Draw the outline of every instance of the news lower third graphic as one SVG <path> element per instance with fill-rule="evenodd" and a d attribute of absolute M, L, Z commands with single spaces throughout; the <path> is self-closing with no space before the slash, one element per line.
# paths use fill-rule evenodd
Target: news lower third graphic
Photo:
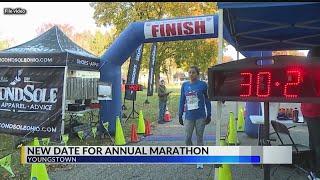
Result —
<path fill-rule="evenodd" d="M 35 164 L 39 163 L 50 164 L 146 164 L 192 164 L 196 163 L 211 164 L 292 164 L 292 146 L 269 146 L 265 147 L 261 146 L 126 146 L 59 146 L 23 146 L 21 149 L 21 164 Z"/>

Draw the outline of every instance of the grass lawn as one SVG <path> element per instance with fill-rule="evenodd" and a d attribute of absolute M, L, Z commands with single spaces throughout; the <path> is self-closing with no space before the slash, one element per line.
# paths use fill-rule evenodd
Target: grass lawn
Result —
<path fill-rule="evenodd" d="M 15 149 L 14 146 L 15 142 L 19 137 L 14 136 L 5 134 L 0 134 L 0 158 L 12 152 L 12 162 L 11 167 L 16 177 L 10 177 L 10 175 L 5 169 L 0 167 L 0 175 L 1 179 L 30 179 L 30 173 L 31 165 L 22 165 L 20 162 L 20 149 Z M 158 97 L 156 92 L 152 97 L 148 97 L 149 104 L 144 103 L 147 98 L 146 94 L 147 94 L 146 90 L 137 93 L 137 99 L 135 102 L 135 110 L 139 113 L 140 110 L 142 110 L 144 118 L 148 120 L 150 124 L 150 126 L 154 126 L 157 122 L 158 112 Z M 167 85 L 168 91 L 174 91 L 169 96 L 167 105 L 171 115 L 171 118 L 175 118 L 177 116 L 178 106 L 180 94 L 180 86 L 173 86 Z M 106 138 L 101 140 L 97 137 L 95 138 L 87 138 L 82 143 L 78 137 L 69 138 L 68 145 L 73 146 L 83 146 L 92 145 L 97 146 L 110 145 L 110 140 Z M 128 143 L 128 140 L 130 139 L 131 129 L 131 124 L 135 123 L 136 128 L 138 123 L 138 118 L 135 114 L 135 119 L 128 119 L 127 123 L 122 123 L 123 131 Z M 47 165 L 47 170 L 49 171 L 66 170 L 72 168 L 72 166 L 54 165 Z M 125 106 L 127 107 L 127 110 L 123 111 L 128 117 L 132 109 L 132 101 L 126 100 Z M 60 144 L 49 144 L 52 145 L 62 145 Z M 124 98 L 124 91 L 122 96 Z M 126 119 L 124 117 L 123 121 Z"/>

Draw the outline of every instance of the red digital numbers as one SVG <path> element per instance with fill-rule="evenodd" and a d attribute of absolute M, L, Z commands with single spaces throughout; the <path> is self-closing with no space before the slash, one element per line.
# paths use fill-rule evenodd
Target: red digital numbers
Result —
<path fill-rule="evenodd" d="M 138 84 L 130 84 L 125 86 L 126 90 L 135 91 L 142 91 L 142 86 Z"/>
<path fill-rule="evenodd" d="M 139 89 L 139 85 L 130 85 L 129 88 L 131 91 L 138 91 Z"/>
<path fill-rule="evenodd" d="M 266 98 L 272 96 L 272 97 L 281 96 L 287 98 L 297 98 L 299 95 L 295 93 L 297 89 L 301 83 L 301 70 L 297 69 L 286 70 L 286 79 L 284 83 L 281 77 L 275 76 L 275 82 L 271 83 L 273 78 L 272 77 L 272 73 L 267 71 L 262 71 L 255 73 L 245 72 L 239 73 L 243 79 L 240 85 L 241 90 L 240 97 L 250 97 L 253 95 L 260 98 Z M 274 88 L 273 93 L 271 95 L 271 88 Z"/>
<path fill-rule="evenodd" d="M 129 85 L 129 90 L 134 91 L 136 91 L 136 86 L 134 85 Z"/>
<path fill-rule="evenodd" d="M 287 73 L 287 81 L 289 81 L 285 84 L 284 89 L 284 96 L 288 98 L 295 98 L 299 96 L 296 94 L 289 94 L 288 92 L 288 88 L 293 86 L 293 87 L 297 86 L 296 87 L 300 84 L 301 80 L 301 72 L 298 70 L 288 70 Z M 294 81 L 293 83 L 293 79 L 296 79 L 295 83 Z M 292 78 L 295 76 L 297 78 Z"/>
<path fill-rule="evenodd" d="M 269 72 L 259 72 L 257 76 L 257 89 L 256 93 L 257 97 L 269 97 L 270 93 L 271 76 L 271 73 Z"/>
<path fill-rule="evenodd" d="M 247 93 L 243 94 L 240 94 L 240 97 L 247 97 L 251 96 L 252 88 L 251 89 L 252 83 L 252 73 L 241 73 L 241 76 L 247 76 L 249 80 L 249 82 L 245 83 L 241 83 L 240 86 L 243 87 L 247 87 Z"/>

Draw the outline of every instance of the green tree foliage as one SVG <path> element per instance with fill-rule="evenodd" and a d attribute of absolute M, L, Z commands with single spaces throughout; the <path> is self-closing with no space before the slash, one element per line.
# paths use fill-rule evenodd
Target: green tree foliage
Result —
<path fill-rule="evenodd" d="M 114 41 L 113 36 L 113 32 L 107 33 L 109 32 L 105 32 L 104 34 L 100 31 L 96 31 L 93 36 L 92 40 L 89 42 L 90 48 L 93 52 L 95 54 L 100 57 L 101 56 L 103 55 L 111 43 Z"/>
<path fill-rule="evenodd" d="M 95 10 L 93 18 L 94 18 L 97 25 L 102 26 L 111 26 L 115 27 L 115 38 L 132 22 L 182 17 L 217 14 L 216 2 L 95 2 L 90 4 Z M 160 71 L 166 73 L 169 71 L 168 62 L 174 60 L 178 67 L 181 67 L 186 70 L 191 65 L 196 65 L 200 66 L 202 72 L 206 72 L 207 68 L 217 62 L 217 43 L 215 39 L 207 39 L 205 40 L 193 40 L 187 41 L 165 42 L 158 43 L 157 55 L 155 71 L 155 81 L 157 85 L 160 75 Z M 147 68 L 149 63 L 151 44 L 146 44 L 144 48 L 142 64 L 142 68 Z"/>

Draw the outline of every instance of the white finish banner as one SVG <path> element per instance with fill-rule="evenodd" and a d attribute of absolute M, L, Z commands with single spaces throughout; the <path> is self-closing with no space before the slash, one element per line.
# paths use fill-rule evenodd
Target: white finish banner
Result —
<path fill-rule="evenodd" d="M 191 18 L 175 19 L 169 20 L 155 21 L 145 22 L 144 27 L 144 31 L 145 39 L 154 38 L 168 37 L 183 36 L 196 35 L 209 34 L 213 34 L 214 32 L 214 20 L 213 16 L 205 16 L 203 17 L 195 17 Z"/>

